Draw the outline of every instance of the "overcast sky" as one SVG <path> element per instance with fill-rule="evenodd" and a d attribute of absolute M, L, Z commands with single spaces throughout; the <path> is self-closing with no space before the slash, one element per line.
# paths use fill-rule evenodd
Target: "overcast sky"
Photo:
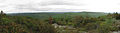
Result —
<path fill-rule="evenodd" d="M 15 13 L 30 12 L 79 12 L 83 11 L 94 12 L 120 12 L 120 0 L 0 0 L 0 10 L 2 10 L 6 13 Z"/>

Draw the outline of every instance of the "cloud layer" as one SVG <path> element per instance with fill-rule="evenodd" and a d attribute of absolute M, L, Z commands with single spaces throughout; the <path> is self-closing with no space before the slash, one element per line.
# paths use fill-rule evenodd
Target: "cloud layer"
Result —
<path fill-rule="evenodd" d="M 96 12 L 120 12 L 119 8 L 120 10 L 120 0 L 0 0 L 0 9 L 7 13 L 14 13 L 29 12 L 79 12 L 83 11 Z"/>

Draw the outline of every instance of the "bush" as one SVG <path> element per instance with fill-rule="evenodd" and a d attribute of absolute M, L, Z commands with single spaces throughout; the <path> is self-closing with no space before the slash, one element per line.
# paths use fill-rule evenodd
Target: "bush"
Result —
<path fill-rule="evenodd" d="M 12 16 L 10 17 L 9 15 L 8 17 L 0 18 L 0 33 L 56 33 L 55 28 L 49 24 L 47 23 L 42 22 L 39 20 L 28 18 L 24 17 Z"/>

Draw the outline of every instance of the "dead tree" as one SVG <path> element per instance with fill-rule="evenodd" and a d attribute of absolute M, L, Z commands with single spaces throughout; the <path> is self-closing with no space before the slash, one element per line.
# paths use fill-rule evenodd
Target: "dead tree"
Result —
<path fill-rule="evenodd" d="M 53 20 L 53 19 L 50 15 L 49 19 L 49 23 L 52 24 Z"/>

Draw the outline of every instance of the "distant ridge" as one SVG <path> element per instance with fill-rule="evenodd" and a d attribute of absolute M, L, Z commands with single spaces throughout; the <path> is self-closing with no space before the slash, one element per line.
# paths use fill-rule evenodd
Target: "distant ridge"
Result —
<path fill-rule="evenodd" d="M 27 12 L 24 14 L 29 13 L 34 13 L 32 14 L 37 13 L 106 13 L 104 12 L 93 12 L 84 11 L 80 12 Z M 23 14 L 25 12 L 21 13 L 7 13 L 10 14 Z"/>
<path fill-rule="evenodd" d="M 40 19 L 48 18 L 49 16 L 61 18 L 64 17 L 70 17 L 81 16 L 85 16 L 83 17 L 87 16 L 92 17 L 97 17 L 105 15 L 107 15 L 107 13 L 99 12 L 44 12 L 40 13 L 19 13 L 9 14 L 7 15 L 16 16 L 27 16 Z"/>

